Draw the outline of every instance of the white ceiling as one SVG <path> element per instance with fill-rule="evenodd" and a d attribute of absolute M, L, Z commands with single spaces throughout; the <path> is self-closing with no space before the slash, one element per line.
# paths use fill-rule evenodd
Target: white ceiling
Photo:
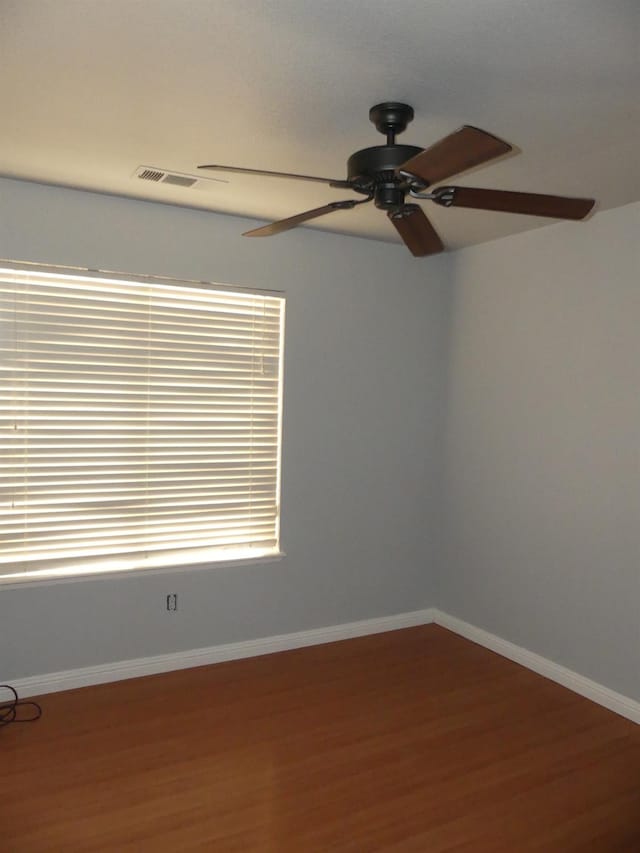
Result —
<path fill-rule="evenodd" d="M 139 164 L 188 173 L 208 162 L 344 178 L 347 158 L 354 150 L 385 142 L 368 119 L 369 107 L 387 99 L 412 104 L 417 117 L 398 141 L 425 147 L 467 122 L 512 142 L 522 152 L 456 180 L 463 185 L 595 197 L 601 210 L 640 199 L 637 156 L 640 140 L 639 90 L 640 3 L 635 0 L 315 0 L 33 0 L 0 0 L 0 174 L 269 220 L 284 217 L 354 194 L 321 185 L 269 178 L 204 174 L 227 179 L 197 190 L 151 184 L 132 177 Z M 550 220 L 460 209 L 445 210 L 425 201 L 425 209 L 449 247 L 469 245 L 545 224 Z M 317 219 L 315 227 L 386 240 L 398 239 L 384 213 L 369 205 Z M 272 239 L 295 240 L 295 230 Z"/>

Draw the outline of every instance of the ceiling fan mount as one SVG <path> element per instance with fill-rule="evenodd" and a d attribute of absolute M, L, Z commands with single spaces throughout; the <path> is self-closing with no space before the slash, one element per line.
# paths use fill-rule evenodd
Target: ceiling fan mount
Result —
<path fill-rule="evenodd" d="M 412 107 L 406 104 L 398 102 L 383 102 L 372 107 L 369 112 L 369 119 L 380 133 L 387 136 L 387 144 L 393 144 L 395 140 L 395 136 L 403 132 L 414 117 L 414 111 Z"/>
<path fill-rule="evenodd" d="M 512 151 L 512 146 L 486 131 L 466 125 L 425 149 L 416 146 L 396 144 L 396 136 L 404 131 L 415 115 L 413 107 L 397 102 L 384 102 L 371 107 L 368 116 L 379 132 L 386 136 L 386 144 L 358 150 L 347 159 L 347 180 L 333 180 L 321 177 L 217 165 L 204 165 L 197 168 L 318 182 L 340 189 L 349 189 L 366 197 L 360 200 L 346 198 L 246 232 L 245 236 L 272 236 L 334 211 L 350 209 L 373 200 L 377 208 L 384 210 L 403 241 L 414 256 L 424 256 L 444 250 L 443 242 L 419 205 L 405 202 L 407 192 L 415 199 L 428 199 L 444 207 L 454 206 L 573 220 L 585 219 L 593 207 L 594 200 L 469 187 L 442 186 L 425 193 L 428 188 L 464 171 L 495 160 Z"/>

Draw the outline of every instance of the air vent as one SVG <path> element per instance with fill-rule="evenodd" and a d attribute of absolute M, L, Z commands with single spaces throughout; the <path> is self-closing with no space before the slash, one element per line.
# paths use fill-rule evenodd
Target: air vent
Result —
<path fill-rule="evenodd" d="M 132 178 L 153 182 L 157 184 L 168 184 L 172 186 L 183 188 L 193 188 L 199 190 L 206 190 L 215 188 L 215 185 L 221 183 L 228 183 L 228 180 L 221 178 L 206 177 L 174 172 L 149 166 L 140 166 L 134 171 Z"/>
<path fill-rule="evenodd" d="M 138 173 L 138 177 L 144 180 L 155 181 L 155 182 L 159 181 L 164 177 L 165 173 L 161 171 L 150 169 L 145 168 L 140 172 Z"/>

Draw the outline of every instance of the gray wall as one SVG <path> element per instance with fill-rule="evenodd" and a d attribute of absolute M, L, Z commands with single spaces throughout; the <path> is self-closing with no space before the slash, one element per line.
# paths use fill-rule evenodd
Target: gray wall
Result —
<path fill-rule="evenodd" d="M 439 438 L 445 333 L 442 317 L 447 290 L 447 258 L 415 261 L 402 247 L 306 230 L 268 240 L 245 240 L 239 234 L 253 224 L 239 218 L 0 179 L 0 257 L 214 281 L 287 291 L 282 535 L 286 558 L 269 564 L 85 580 L 0 589 L 0 675 L 5 680 L 93 664 L 212 645 L 418 609 L 433 604 L 439 489 Z M 178 592 L 180 608 L 176 615 L 163 611 L 166 593 Z"/>
<path fill-rule="evenodd" d="M 640 204 L 600 213 L 587 223 L 556 225 L 462 251 L 454 256 L 446 418 L 445 493 L 446 544 L 437 599 L 440 608 L 638 700 L 640 696 L 640 397 Z"/>
<path fill-rule="evenodd" d="M 588 223 L 555 225 L 431 260 L 415 261 L 400 247 L 306 230 L 265 241 L 240 239 L 249 222 L 231 217 L 0 179 L 0 257 L 192 278 L 288 291 L 283 470 L 283 544 L 288 556 L 276 563 L 41 584 L 23 588 L 0 588 L 0 675 L 7 680 L 62 669 L 236 641 L 438 605 L 442 609 L 635 698 L 640 698 L 640 399 L 638 205 L 601 213 Z M 181 610 L 174 616 L 163 611 L 166 592 L 179 592 Z"/>

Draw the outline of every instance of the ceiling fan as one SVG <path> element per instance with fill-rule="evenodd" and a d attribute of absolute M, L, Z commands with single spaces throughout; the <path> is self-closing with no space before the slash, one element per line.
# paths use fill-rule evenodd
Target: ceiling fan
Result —
<path fill-rule="evenodd" d="M 336 188 L 353 190 L 366 198 L 336 201 L 246 232 L 243 236 L 258 237 L 272 236 L 337 210 L 346 210 L 373 200 L 376 206 L 385 211 L 407 247 L 414 256 L 420 257 L 444 251 L 444 244 L 419 205 L 404 201 L 407 194 L 416 199 L 428 199 L 444 207 L 462 207 L 574 220 L 584 219 L 593 207 L 595 200 L 470 187 L 439 186 L 430 192 L 426 189 L 466 170 L 489 162 L 510 152 L 512 146 L 486 131 L 466 125 L 425 149 L 396 143 L 396 137 L 415 116 L 412 107 L 403 103 L 385 102 L 370 108 L 369 117 L 379 132 L 386 136 L 386 144 L 367 148 L 354 153 L 347 159 L 347 180 L 334 180 L 320 177 L 210 164 L 197 167 L 203 169 L 319 182 Z"/>

